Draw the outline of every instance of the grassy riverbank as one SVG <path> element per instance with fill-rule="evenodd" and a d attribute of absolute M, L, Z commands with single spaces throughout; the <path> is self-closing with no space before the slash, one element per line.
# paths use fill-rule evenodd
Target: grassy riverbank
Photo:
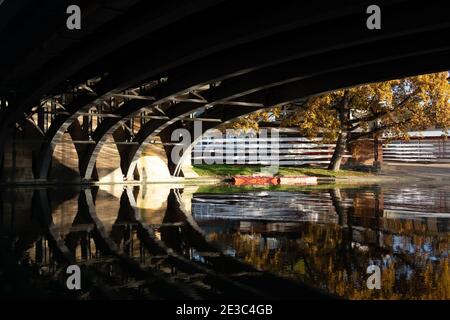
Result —
<path fill-rule="evenodd" d="M 196 192 L 197 194 L 202 193 L 226 194 L 233 193 L 244 193 L 250 191 L 274 191 L 293 192 L 319 190 L 326 190 L 338 188 L 344 189 L 359 189 L 363 187 L 370 187 L 371 184 L 362 185 L 360 184 L 334 183 L 325 183 L 327 184 L 312 185 L 264 185 L 254 186 L 256 185 L 248 186 L 236 186 L 228 184 L 212 185 L 201 185 Z"/>
<path fill-rule="evenodd" d="M 200 176 L 229 176 L 240 175 L 249 176 L 260 173 L 262 167 L 258 165 L 224 165 L 215 164 L 211 165 L 197 165 L 193 166 L 193 170 Z M 286 167 L 280 167 L 277 174 L 285 176 L 306 176 L 329 177 L 337 178 L 342 177 L 360 177 L 371 176 L 372 174 L 364 172 L 349 170 L 341 170 L 337 172 L 332 171 L 321 168 Z"/>

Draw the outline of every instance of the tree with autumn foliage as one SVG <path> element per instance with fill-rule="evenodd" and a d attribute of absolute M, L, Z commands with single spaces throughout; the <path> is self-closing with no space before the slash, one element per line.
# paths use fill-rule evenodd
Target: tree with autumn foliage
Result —
<path fill-rule="evenodd" d="M 259 129 L 259 124 L 262 122 L 270 122 L 278 119 L 283 116 L 283 112 L 282 108 L 278 107 L 273 107 L 275 108 L 266 109 L 254 112 L 242 117 L 240 117 L 234 121 L 230 123 L 229 127 L 233 129 L 240 130 L 255 130 L 255 131 Z"/>
<path fill-rule="evenodd" d="M 299 127 L 301 134 L 309 138 L 322 137 L 324 143 L 336 143 L 336 147 L 329 165 L 328 170 L 338 171 L 347 148 L 360 139 L 385 134 L 389 136 L 408 139 L 407 131 L 420 130 L 435 126 L 440 127 L 446 132 L 450 126 L 450 86 L 448 82 L 448 72 L 441 72 L 381 82 L 343 89 L 311 97 L 294 107 L 294 111 L 287 116 L 283 114 L 280 106 L 270 110 L 262 110 L 239 119 L 232 124 L 232 128 L 243 129 L 257 129 L 259 123 L 275 117 L 285 126 L 295 126 Z"/>
<path fill-rule="evenodd" d="M 440 72 L 401 79 L 381 82 L 338 90 L 309 98 L 303 106 L 296 109 L 293 115 L 284 121 L 287 125 L 299 127 L 302 134 L 308 137 L 322 136 L 326 142 L 336 141 L 336 146 L 328 169 L 338 171 L 346 149 L 353 143 L 359 139 L 379 135 L 383 133 L 391 136 L 407 138 L 407 132 L 413 130 L 422 130 L 434 126 L 441 127 L 445 132 L 450 126 L 450 86 L 448 82 L 448 72 Z"/>

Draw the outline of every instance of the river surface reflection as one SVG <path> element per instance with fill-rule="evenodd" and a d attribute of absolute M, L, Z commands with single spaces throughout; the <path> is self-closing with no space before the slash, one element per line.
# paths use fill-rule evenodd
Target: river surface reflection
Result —
<path fill-rule="evenodd" d="M 312 187 L 276 187 L 258 188 L 222 186 L 192 186 L 153 184 L 136 186 L 111 185 L 84 189 L 63 187 L 35 188 L 10 188 L 1 190 L 0 227 L 0 298 L 72 298 L 81 299 L 110 298 L 212 298 L 226 292 L 232 294 L 234 283 L 229 283 L 220 276 L 227 273 L 232 281 L 246 281 L 236 273 L 261 270 L 305 283 L 321 291 L 352 299 L 450 299 L 450 189 L 446 186 L 375 186 L 354 188 Z M 79 264 L 83 272 L 83 291 L 70 293 L 65 286 L 65 265 Z M 381 267 L 381 290 L 368 290 L 366 283 L 368 266 L 373 264 Z"/>

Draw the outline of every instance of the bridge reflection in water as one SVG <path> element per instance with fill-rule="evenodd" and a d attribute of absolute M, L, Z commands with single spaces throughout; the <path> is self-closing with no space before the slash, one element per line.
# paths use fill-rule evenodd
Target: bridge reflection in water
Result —
<path fill-rule="evenodd" d="M 325 298 L 323 291 L 347 298 L 450 298 L 449 244 L 450 236 L 450 192 L 444 187 L 374 187 L 346 189 L 302 188 L 285 190 L 276 188 L 254 190 L 229 188 L 170 186 L 153 184 L 137 186 L 114 185 L 82 189 L 74 188 L 11 188 L 1 190 L 0 233 L 0 297 L 5 298 L 75 298 L 79 299 L 114 298 L 142 298 L 154 299 L 187 298 L 194 299 L 224 297 L 241 298 Z M 77 263 L 82 269 L 82 291 L 68 291 L 65 285 L 66 266 Z M 366 286 L 366 267 L 376 263 L 382 267 L 382 290 L 369 290 Z"/>

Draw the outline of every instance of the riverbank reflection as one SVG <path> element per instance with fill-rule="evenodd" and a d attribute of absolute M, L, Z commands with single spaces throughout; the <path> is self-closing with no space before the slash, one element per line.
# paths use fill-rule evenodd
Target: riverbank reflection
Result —
<path fill-rule="evenodd" d="M 255 190 L 242 192 L 238 188 L 225 194 L 216 189 L 212 193 L 196 194 L 193 201 L 193 214 L 199 224 L 208 234 L 209 238 L 219 244 L 233 255 L 259 268 L 298 279 L 319 288 L 346 298 L 357 299 L 450 299 L 450 271 L 449 267 L 450 233 L 450 191 L 446 186 L 422 187 L 374 187 L 339 189 L 313 189 L 303 191 Z M 382 273 L 381 290 L 369 290 L 366 285 L 367 276 L 366 269 L 371 263 L 380 266 Z"/>
<path fill-rule="evenodd" d="M 129 298 L 173 298 L 189 296 L 184 286 L 212 298 L 229 290 L 234 284 L 215 279 L 224 273 L 233 278 L 237 272 L 263 270 L 306 283 L 319 290 L 350 299 L 450 299 L 449 251 L 450 247 L 450 192 L 446 186 L 376 186 L 353 188 L 335 188 L 331 186 L 301 187 L 238 188 L 226 186 L 189 186 L 154 184 L 134 186 L 112 185 L 80 189 L 76 187 L 24 188 L 6 188 L 1 190 L 0 227 L 1 243 L 0 258 L 0 298 L 23 298 L 27 297 L 93 299 L 114 296 Z M 64 286 L 65 266 L 76 263 L 82 267 L 86 286 L 82 293 L 68 292 Z M 380 290 L 368 290 L 366 269 L 370 264 L 380 265 L 382 285 Z M 215 282 L 194 275 L 201 272 L 214 272 Z M 176 285 L 170 291 L 167 286 L 174 281 Z M 204 281 L 200 291 L 198 281 Z"/>

